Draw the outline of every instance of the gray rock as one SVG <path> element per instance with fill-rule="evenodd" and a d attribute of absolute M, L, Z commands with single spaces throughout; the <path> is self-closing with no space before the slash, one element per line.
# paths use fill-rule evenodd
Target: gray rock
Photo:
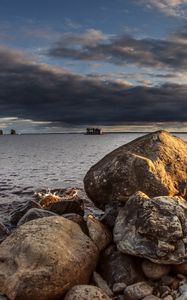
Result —
<path fill-rule="evenodd" d="M 113 233 L 115 242 L 119 250 L 124 253 L 147 258 L 152 261 L 159 264 L 178 264 L 186 261 L 187 249 L 187 203 L 182 197 L 170 197 L 164 196 L 160 197 L 150 198 L 142 192 L 138 192 L 130 197 L 126 204 L 125 208 L 121 209 L 117 218 Z"/>
<path fill-rule="evenodd" d="M 99 251 L 101 251 L 105 249 L 112 241 L 112 235 L 108 228 L 99 221 L 92 216 L 88 216 L 87 221 L 87 225 L 89 236 L 98 248 Z"/>
<path fill-rule="evenodd" d="M 136 258 L 122 253 L 117 250 L 115 245 L 111 245 L 101 254 L 100 259 L 98 266 L 99 272 L 109 285 L 112 288 L 115 283 L 124 283 L 127 285 L 129 285 L 139 281 L 143 279 L 143 274 L 140 267 L 139 268 L 140 263 L 139 262 Z"/>
<path fill-rule="evenodd" d="M 124 292 L 125 298 L 127 300 L 138 300 L 150 295 L 153 293 L 154 288 L 147 283 L 145 282 L 140 282 L 136 283 L 127 287 Z"/>
<path fill-rule="evenodd" d="M 86 192 L 92 201 L 99 207 L 104 207 L 107 203 L 115 201 L 125 201 L 133 194 L 138 191 L 142 191 L 151 197 L 169 195 L 180 195 L 187 198 L 187 177 L 186 173 L 187 157 L 187 143 L 181 139 L 176 137 L 165 131 L 158 131 L 139 138 L 131 142 L 120 147 L 107 155 L 89 170 L 84 179 L 84 184 Z"/>
<path fill-rule="evenodd" d="M 70 289 L 70 290 L 66 295 L 64 299 L 65 300 L 85 300 L 112 300 L 106 293 L 99 288 L 94 286 L 88 285 L 77 285 Z"/>
<path fill-rule="evenodd" d="M 179 290 L 181 294 L 185 292 L 187 292 L 187 284 L 184 284 L 180 286 L 179 289 Z"/>
<path fill-rule="evenodd" d="M 87 284 L 93 271 L 94 271 L 98 260 L 98 250 L 94 243 L 85 235 L 77 224 L 60 216 L 55 216 L 30 221 L 20 226 L 4 241 L 0 244 L 0 291 L 12 300 L 25 300 L 38 299 L 42 300 L 55 299 L 59 299 L 73 286 L 77 284 Z"/>
<path fill-rule="evenodd" d="M 187 300 L 187 292 L 184 293 L 180 295 L 180 296 L 175 299 L 177 300 Z"/>
<path fill-rule="evenodd" d="M 146 277 L 153 280 L 157 280 L 161 278 L 163 276 L 168 274 L 171 268 L 169 265 L 164 265 L 156 264 L 148 260 L 144 260 L 142 263 L 142 269 Z"/>
<path fill-rule="evenodd" d="M 93 280 L 96 286 L 100 288 L 102 290 L 110 297 L 112 297 L 113 296 L 113 292 L 112 291 L 106 282 L 101 276 L 101 275 L 96 272 L 93 272 Z"/>
<path fill-rule="evenodd" d="M 18 204 L 16 208 L 11 212 L 10 217 L 10 222 L 14 225 L 16 226 L 19 221 L 26 213 L 26 212 L 32 208 L 41 208 L 40 204 L 33 200 L 31 200 L 27 201 L 28 202 L 22 204 Z"/>
<path fill-rule="evenodd" d="M 29 209 L 26 213 L 19 221 L 17 225 L 18 226 L 19 226 L 29 221 L 40 218 L 53 216 L 57 215 L 55 213 L 42 209 L 36 208 L 33 208 Z"/>
<path fill-rule="evenodd" d="M 126 284 L 122 282 L 123 283 L 116 283 L 114 284 L 112 289 L 115 294 L 120 294 L 118 293 L 124 292 L 125 288 L 126 290 L 127 285 Z"/>

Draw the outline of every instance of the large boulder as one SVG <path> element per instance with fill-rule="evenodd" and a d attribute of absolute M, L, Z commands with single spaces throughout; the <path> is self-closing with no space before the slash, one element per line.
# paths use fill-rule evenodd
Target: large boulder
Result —
<path fill-rule="evenodd" d="M 107 203 L 113 201 L 125 201 L 133 194 L 138 191 L 142 191 L 151 197 L 163 195 L 180 195 L 186 198 L 187 196 L 187 174 L 186 170 L 187 160 L 187 143 L 181 139 L 172 135 L 165 131 L 158 131 L 139 138 L 131 142 L 120 147 L 107 155 L 89 170 L 84 179 L 84 184 L 87 194 L 93 202 L 95 202 L 99 207 L 103 207 Z"/>
<path fill-rule="evenodd" d="M 31 300 L 35 299 L 46 300 L 60 299 L 71 287 L 77 284 L 88 284 L 90 277 L 96 266 L 98 258 L 98 250 L 95 244 L 83 233 L 78 224 L 59 216 L 54 216 L 30 221 L 22 225 L 11 234 L 0 246 L 0 291 L 6 295 L 11 300 Z"/>
<path fill-rule="evenodd" d="M 165 196 L 150 198 L 142 192 L 138 192 L 129 198 L 124 208 L 121 209 L 117 217 L 113 233 L 115 241 L 119 250 L 124 253 L 147 258 L 152 261 L 159 264 L 178 264 L 187 261 L 187 202 L 181 197 L 173 197 Z"/>

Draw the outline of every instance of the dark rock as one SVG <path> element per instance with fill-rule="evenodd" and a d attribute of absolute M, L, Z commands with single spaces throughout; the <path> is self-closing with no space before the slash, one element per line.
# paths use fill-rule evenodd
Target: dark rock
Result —
<path fill-rule="evenodd" d="M 113 228 L 115 224 L 115 221 L 117 217 L 119 211 L 119 207 L 116 206 L 118 205 L 112 205 L 112 206 L 105 209 L 105 213 L 104 214 L 100 219 L 101 222 L 111 228 Z"/>
<path fill-rule="evenodd" d="M 120 147 L 107 155 L 89 170 L 84 179 L 85 191 L 92 201 L 99 207 L 104 207 L 105 204 L 115 201 L 125 201 L 133 194 L 138 191 L 142 191 L 151 197 L 169 195 L 179 195 L 187 198 L 187 177 L 186 173 L 187 157 L 187 143 L 181 139 L 172 135 L 165 131 L 158 131 L 139 138 L 131 142 Z"/>
<path fill-rule="evenodd" d="M 64 299 L 65 300 L 112 300 L 106 293 L 99 288 L 94 286 L 88 285 L 77 285 L 70 289 L 68 293 L 66 295 Z"/>
<path fill-rule="evenodd" d="M 40 204 L 39 204 L 35 201 L 34 200 L 30 200 L 25 203 L 18 204 L 16 208 L 11 212 L 10 217 L 10 222 L 14 225 L 16 226 L 19 221 L 26 213 L 26 212 L 32 208 L 41 208 Z"/>
<path fill-rule="evenodd" d="M 132 284 L 141 280 L 144 278 L 141 270 L 139 260 L 134 257 L 126 255 L 120 252 L 116 249 L 115 245 L 111 245 L 101 254 L 100 259 L 98 266 L 98 268 L 99 272 L 109 285 L 112 288 L 115 283 L 124 283 L 128 285 Z"/>
<path fill-rule="evenodd" d="M 160 197 L 150 198 L 141 192 L 137 192 L 136 194 L 130 197 L 126 204 L 125 208 L 121 209 L 117 218 L 113 233 L 115 241 L 119 250 L 124 253 L 147 258 L 152 261 L 159 264 L 178 264 L 186 261 L 187 251 L 187 203 L 182 197 L 170 197 L 164 196 Z"/>
<path fill-rule="evenodd" d="M 18 226 L 19 226 L 29 221 L 40 218 L 53 216 L 57 215 L 54 213 L 43 209 L 35 208 L 31 208 L 31 209 L 27 211 L 25 215 L 20 219 L 17 225 Z"/>
<path fill-rule="evenodd" d="M 174 269 L 175 273 L 181 273 L 179 274 L 187 275 L 187 263 L 185 262 L 186 263 L 175 265 L 173 267 L 173 271 Z"/>
<path fill-rule="evenodd" d="M 19 227 L 4 241 L 0 244 L 0 291 L 12 300 L 30 300 L 37 299 L 42 300 L 55 299 L 59 299 L 73 286 L 77 284 L 87 284 L 92 273 L 95 269 L 99 255 L 98 250 L 94 243 L 85 235 L 77 224 L 60 216 L 42 218 L 25 223 Z"/>
<path fill-rule="evenodd" d="M 93 280 L 94 284 L 102 290 L 110 297 L 114 296 L 113 295 L 113 292 L 112 291 L 106 282 L 101 276 L 101 275 L 96 272 L 93 272 Z"/>
<path fill-rule="evenodd" d="M 157 280 L 161 278 L 163 276 L 168 274 L 171 268 L 169 265 L 164 265 L 156 264 L 150 261 L 146 260 L 145 259 L 142 263 L 142 269 L 146 277 L 153 280 Z"/>
<path fill-rule="evenodd" d="M 50 204 L 47 209 L 59 215 L 67 214 L 72 213 L 78 214 L 79 215 L 84 216 L 84 211 L 81 205 L 81 202 L 76 200 L 63 200 L 58 202 Z"/>
<path fill-rule="evenodd" d="M 170 275 L 166 275 L 161 278 L 161 283 L 164 285 L 168 285 L 169 286 L 175 281 L 175 277 L 169 276 Z"/>
<path fill-rule="evenodd" d="M 125 298 L 127 300 L 138 300 L 150 295 L 153 293 L 154 288 L 151 286 L 146 282 L 140 282 L 136 283 L 127 287 L 124 292 Z"/>
<path fill-rule="evenodd" d="M 102 224 L 99 220 L 96 219 L 92 216 L 88 216 L 87 221 L 87 225 L 89 236 L 98 248 L 99 251 L 101 251 L 105 249 L 112 241 L 112 235 L 111 233 L 106 226 Z"/>

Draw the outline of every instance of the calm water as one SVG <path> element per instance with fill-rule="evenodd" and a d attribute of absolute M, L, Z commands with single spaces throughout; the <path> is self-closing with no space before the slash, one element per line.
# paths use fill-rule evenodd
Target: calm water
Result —
<path fill-rule="evenodd" d="M 21 196 L 26 197 L 35 191 L 40 189 L 74 187 L 72 186 L 82 187 L 84 177 L 89 168 L 106 154 L 112 150 L 142 135 L 133 133 L 129 134 L 108 134 L 100 136 L 91 136 L 76 134 L 56 135 L 58 134 L 43 135 L 0 136 L 0 201 L 2 202 L 15 200 Z M 186 139 L 187 135 L 179 135 Z"/>

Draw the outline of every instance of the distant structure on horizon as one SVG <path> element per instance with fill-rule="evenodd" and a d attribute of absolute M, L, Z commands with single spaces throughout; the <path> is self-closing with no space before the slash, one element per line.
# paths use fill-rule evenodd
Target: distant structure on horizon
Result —
<path fill-rule="evenodd" d="M 13 129 L 11 129 L 10 134 L 12 135 L 16 135 L 16 131 Z"/>
<path fill-rule="evenodd" d="M 89 135 L 101 135 L 102 133 L 102 129 L 98 128 L 87 128 L 86 130 L 86 134 Z"/>
<path fill-rule="evenodd" d="M 0 129 L 0 135 L 3 135 L 3 130 Z"/>

